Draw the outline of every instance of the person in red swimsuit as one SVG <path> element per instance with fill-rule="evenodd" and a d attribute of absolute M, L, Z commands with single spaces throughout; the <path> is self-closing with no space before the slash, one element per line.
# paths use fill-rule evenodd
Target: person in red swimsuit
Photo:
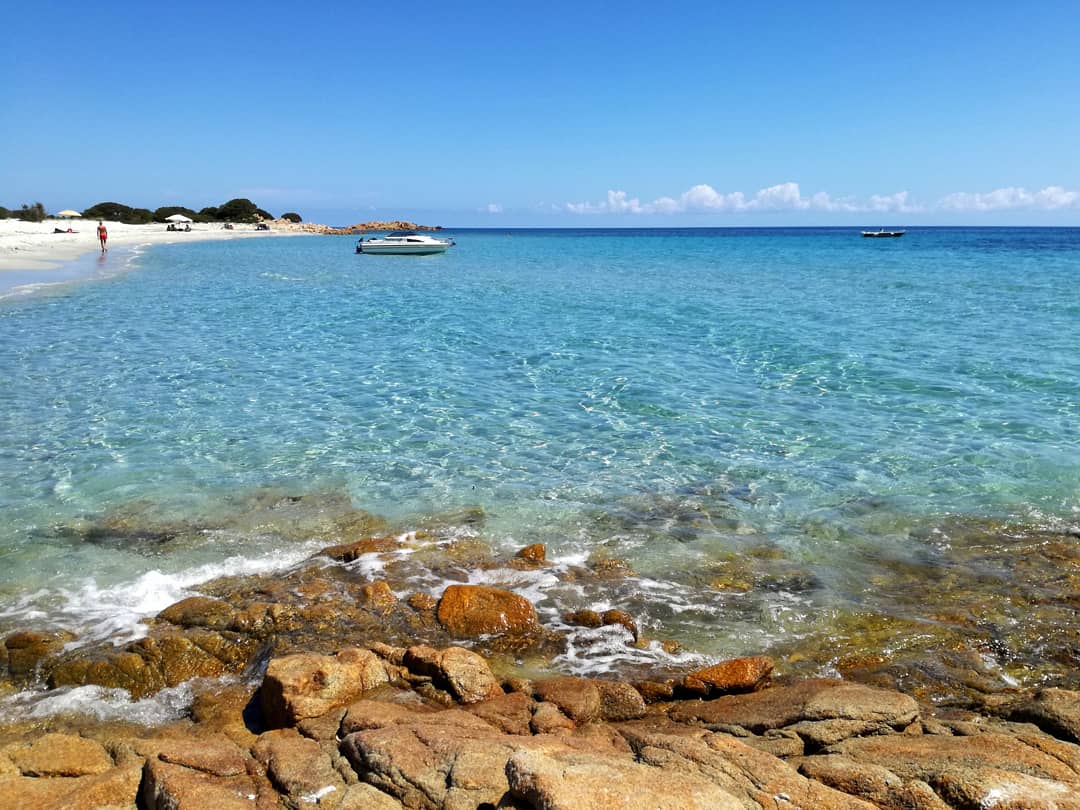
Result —
<path fill-rule="evenodd" d="M 97 234 L 101 244 L 102 253 L 106 252 L 107 249 L 106 244 L 108 237 L 107 230 L 102 221 L 99 221 L 97 228 Z"/>

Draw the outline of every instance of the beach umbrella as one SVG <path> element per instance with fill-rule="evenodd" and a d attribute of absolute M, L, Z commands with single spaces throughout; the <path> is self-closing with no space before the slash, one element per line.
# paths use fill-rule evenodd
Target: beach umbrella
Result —
<path fill-rule="evenodd" d="M 77 211 L 68 209 L 57 212 L 57 216 L 62 217 L 69 217 L 67 218 L 76 217 L 82 217 L 81 213 Z"/>
<path fill-rule="evenodd" d="M 167 222 L 180 223 L 190 223 L 194 221 L 192 219 L 182 214 L 177 213 L 169 216 L 165 218 Z"/>

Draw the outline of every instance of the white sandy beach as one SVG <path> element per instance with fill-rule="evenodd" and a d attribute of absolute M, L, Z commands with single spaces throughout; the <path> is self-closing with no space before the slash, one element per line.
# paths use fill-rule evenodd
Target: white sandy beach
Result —
<path fill-rule="evenodd" d="M 69 219 L 48 219 L 39 223 L 9 219 L 0 221 L 0 283 L 4 271 L 39 271 L 41 282 L 49 282 L 49 272 L 82 255 L 101 251 L 96 234 L 97 220 Z M 109 236 L 107 244 L 110 248 L 210 240 L 246 238 L 262 238 L 307 233 L 302 227 L 276 221 L 270 225 L 271 230 L 256 230 L 254 225 L 236 224 L 233 229 L 226 229 L 223 223 L 191 223 L 191 232 L 167 230 L 166 224 L 129 225 L 111 221 L 105 221 Z M 56 228 L 63 229 L 66 233 L 54 233 Z M 74 233 L 66 232 L 69 227 Z"/>

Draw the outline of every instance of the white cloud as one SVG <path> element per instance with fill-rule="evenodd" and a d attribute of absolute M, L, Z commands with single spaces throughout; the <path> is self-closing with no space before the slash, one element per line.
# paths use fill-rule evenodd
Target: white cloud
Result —
<path fill-rule="evenodd" d="M 488 203 L 483 211 L 490 214 L 501 214 L 503 211 L 503 205 L 496 203 Z"/>
<path fill-rule="evenodd" d="M 1037 192 L 1029 192 L 1023 188 L 1011 187 L 1001 188 L 984 193 L 957 192 L 946 196 L 939 203 L 940 208 L 955 210 L 982 211 L 993 211 L 1023 208 L 1032 208 L 1049 210 L 1072 207 L 1080 207 L 1080 191 L 1070 191 L 1061 186 L 1049 186 Z"/>
<path fill-rule="evenodd" d="M 923 207 L 910 201 L 909 192 L 903 191 L 888 195 L 871 195 L 868 207 L 849 209 L 853 210 L 865 210 L 877 212 L 914 213 L 924 211 Z"/>
<path fill-rule="evenodd" d="M 799 184 L 787 182 L 759 190 L 750 198 L 740 191 L 721 193 L 708 184 L 695 185 L 677 197 L 663 196 L 650 203 L 642 203 L 636 198 L 629 198 L 625 191 L 608 191 L 606 200 L 598 203 L 583 202 L 566 204 L 566 210 L 579 214 L 609 214 L 620 213 L 643 214 L 673 214 L 693 212 L 727 211 L 731 212 L 799 210 L 835 211 L 892 210 L 904 211 L 919 210 L 908 202 L 907 192 L 901 192 L 887 197 L 874 196 L 870 205 L 860 205 L 846 198 L 835 199 L 825 192 L 818 192 L 809 197 L 802 196 Z"/>
<path fill-rule="evenodd" d="M 786 182 L 761 189 L 749 196 L 740 191 L 720 192 L 708 184 L 698 184 L 677 196 L 663 196 L 645 204 L 623 191 L 610 190 L 602 202 L 567 203 L 562 209 L 578 214 L 670 214 L 719 212 L 798 211 L 911 214 L 939 210 L 986 212 L 1019 209 L 1053 210 L 1067 208 L 1080 208 L 1080 191 L 1067 189 L 1062 186 L 1049 186 L 1033 193 L 1019 187 L 1009 187 L 983 193 L 958 192 L 947 195 L 934 205 L 926 206 L 914 201 L 908 191 L 871 195 L 866 201 L 847 197 L 834 197 L 823 190 L 805 197 L 796 182 Z"/>

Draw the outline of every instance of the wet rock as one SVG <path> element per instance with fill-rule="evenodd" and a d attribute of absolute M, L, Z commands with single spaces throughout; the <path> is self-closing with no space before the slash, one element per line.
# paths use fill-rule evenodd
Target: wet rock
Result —
<path fill-rule="evenodd" d="M 429 594 L 417 592 L 410 595 L 406 601 L 410 607 L 419 612 L 434 611 L 438 604 L 438 600 Z"/>
<path fill-rule="evenodd" d="M 437 613 L 438 622 L 452 635 L 461 638 L 472 638 L 488 634 L 522 634 L 535 630 L 537 626 L 537 612 L 528 600 L 518 594 L 485 586 L 467 585 L 452 585 L 445 590 L 438 604 Z"/>
<path fill-rule="evenodd" d="M 100 774 L 113 769 L 114 761 L 99 742 L 67 734 L 49 733 L 28 744 L 9 746 L 3 751 L 23 776 L 38 777 L 75 777 Z"/>
<path fill-rule="evenodd" d="M 65 644 L 75 638 L 74 634 L 64 631 L 42 632 L 22 631 L 11 634 L 5 639 L 3 647 L 6 654 L 8 673 L 13 680 L 24 681 L 34 679 L 38 674 L 43 662 L 60 651 Z"/>
<path fill-rule="evenodd" d="M 1009 719 L 1033 723 L 1048 733 L 1065 740 L 1080 743 L 1080 692 L 1055 688 L 1048 688 L 1037 691 L 1033 697 L 1008 704 L 1001 713 Z"/>
<path fill-rule="evenodd" d="M 514 567 L 521 567 L 532 568 L 543 564 L 548 556 L 548 552 L 543 543 L 535 543 L 527 546 L 515 554 L 513 563 Z"/>
<path fill-rule="evenodd" d="M 298 654 L 270 660 L 260 691 L 260 700 L 267 723 L 272 727 L 289 726 L 305 718 L 321 716 L 336 707 L 348 704 L 365 692 L 388 682 L 386 670 L 380 659 L 368 650 L 346 649 L 334 656 L 324 655 Z"/>
<path fill-rule="evenodd" d="M 398 605 L 398 600 L 388 584 L 384 581 L 366 583 L 359 588 L 358 603 L 365 608 L 380 611 L 388 611 L 393 609 Z"/>
<path fill-rule="evenodd" d="M 319 799 L 334 793 L 334 800 L 343 794 L 346 786 L 344 780 L 335 769 L 330 755 L 316 741 L 303 737 L 292 728 L 264 733 L 260 736 L 252 750 L 253 756 L 265 767 L 267 774 L 275 788 L 298 804 L 313 804 Z"/>
<path fill-rule="evenodd" d="M 698 670 L 685 676 L 679 686 L 692 694 L 706 695 L 756 691 L 763 687 L 768 681 L 774 666 L 772 660 L 766 657 L 747 657 L 722 662 L 704 669 Z"/>
<path fill-rule="evenodd" d="M 584 609 L 565 614 L 564 619 L 570 624 L 591 628 L 597 628 L 603 626 L 603 620 L 600 613 L 596 611 L 588 609 Z"/>
<path fill-rule="evenodd" d="M 344 563 L 353 562 L 364 554 L 373 553 L 385 553 L 395 550 L 401 546 L 396 538 L 388 537 L 371 537 L 357 541 L 323 548 L 320 553 L 333 559 Z"/>
<path fill-rule="evenodd" d="M 534 697 L 539 701 L 545 701 L 555 704 L 560 710 L 577 723 L 585 723 L 598 719 L 601 712 L 601 694 L 596 684 L 588 679 L 571 677 L 560 677 L 534 682 Z"/>
<path fill-rule="evenodd" d="M 228 629 L 235 621 L 235 610 L 231 605 L 220 600 L 201 596 L 193 596 L 172 605 L 157 615 L 161 620 L 185 627 L 204 627 L 216 630 Z"/>
<path fill-rule="evenodd" d="M 613 558 L 601 558 L 589 561 L 589 568 L 596 576 L 602 579 L 615 580 L 634 575 L 633 569 L 624 561 Z"/>
<path fill-rule="evenodd" d="M 861 724 L 872 733 L 891 733 L 907 726 L 919 716 L 918 706 L 912 698 L 899 693 L 836 680 L 811 679 L 788 686 L 781 686 L 743 695 L 730 695 L 707 701 L 692 701 L 677 705 L 670 711 L 670 717 L 679 722 L 701 723 L 707 727 L 739 726 L 757 734 L 799 723 L 846 720 Z"/>
<path fill-rule="evenodd" d="M 626 757 L 581 754 L 573 751 L 544 752 L 536 751 L 520 751 L 511 756 L 506 766 L 510 794 L 534 807 L 555 810 L 606 810 L 613 807 L 671 810 L 744 810 L 744 805 L 728 792 L 703 779 L 636 763 Z"/>
<path fill-rule="evenodd" d="M 482 656 L 460 647 L 451 647 L 440 651 L 422 645 L 408 648 L 402 662 L 412 673 L 432 678 L 434 685 L 447 691 L 459 702 L 467 704 L 477 703 L 502 694 L 502 690 L 497 679 L 493 675 L 487 662 Z"/>
<path fill-rule="evenodd" d="M 641 681 L 633 684 L 647 704 L 657 703 L 672 700 L 675 693 L 675 687 L 673 681 Z"/>
<path fill-rule="evenodd" d="M 638 629 L 636 623 L 631 615 L 625 611 L 616 609 L 610 609 L 603 612 L 601 616 L 601 621 L 604 626 L 618 625 L 627 629 L 635 641 L 638 639 Z"/>
<path fill-rule="evenodd" d="M 284 630 L 295 624 L 297 616 L 295 611 L 283 605 L 264 602 L 254 602 L 236 611 L 228 629 L 262 638 L 280 628 Z"/>
<path fill-rule="evenodd" d="M 180 632 L 139 640 L 120 650 L 110 647 L 101 647 L 78 650 L 60 659 L 49 670 L 48 683 L 51 688 L 92 684 L 112 688 L 127 689 L 135 699 L 148 696 L 167 686 L 174 686 L 197 677 L 213 677 L 241 672 L 258 648 L 256 640 L 234 634 L 198 629 L 186 629 Z"/>

